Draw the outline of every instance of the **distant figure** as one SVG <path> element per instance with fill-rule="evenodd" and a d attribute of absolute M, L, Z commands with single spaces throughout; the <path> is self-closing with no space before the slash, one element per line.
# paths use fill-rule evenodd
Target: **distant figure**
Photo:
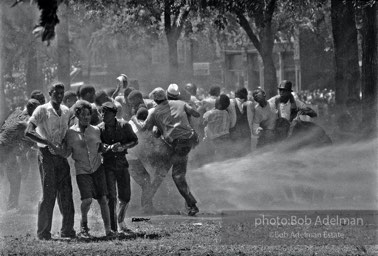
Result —
<path fill-rule="evenodd" d="M 39 101 L 41 105 L 44 104 L 45 104 L 46 100 L 44 94 L 43 95 L 42 91 L 38 90 L 35 90 L 31 92 L 30 99 L 35 99 Z"/>
<path fill-rule="evenodd" d="M 50 86 L 49 93 L 51 100 L 47 103 L 37 107 L 30 119 L 24 135 L 38 143 L 39 151 L 38 159 L 41 177 L 42 187 L 42 199 L 39 205 L 38 214 L 38 224 L 37 235 L 40 240 L 47 240 L 51 239 L 51 229 L 54 205 L 56 200 L 63 215 L 61 233 L 61 237 L 75 237 L 74 224 L 74 208 L 72 196 L 72 186 L 70 172 L 70 168 L 67 159 L 57 154 L 62 151 L 62 143 L 68 129 L 69 122 L 71 118 L 71 112 L 67 107 L 61 104 L 64 96 L 64 83 L 56 82 Z"/>
<path fill-rule="evenodd" d="M 187 83 L 184 88 L 191 94 L 191 99 L 189 99 L 197 105 L 198 108 L 200 102 L 197 97 L 197 86 L 193 83 Z"/>
<path fill-rule="evenodd" d="M 121 96 L 117 96 L 115 97 L 115 101 L 119 102 L 121 105 L 121 111 L 117 112 L 117 116 L 119 116 L 125 120 L 125 121 L 129 121 L 132 115 L 132 107 L 130 102 L 128 99 L 128 97 L 132 91 L 136 90 L 136 89 L 132 87 L 128 87 L 124 90 L 124 94 Z"/>
<path fill-rule="evenodd" d="M 198 112 L 202 115 L 207 111 L 208 111 L 214 108 L 216 99 L 219 97 L 221 89 L 219 86 L 212 86 L 209 91 L 209 97 L 206 98 L 202 100 L 201 105 L 201 106 L 198 110 Z"/>
<path fill-rule="evenodd" d="M 119 94 L 120 93 L 122 94 L 121 90 L 125 89 L 127 88 L 129 84 L 129 80 L 126 74 L 121 74 L 116 78 L 117 84 L 117 85 L 115 89 L 107 89 L 106 91 L 109 97 L 110 97 L 113 99 L 115 99 Z"/>
<path fill-rule="evenodd" d="M 68 106 L 66 107 L 71 108 L 76 102 L 78 100 L 76 92 L 72 91 L 66 91 L 64 94 L 63 101 L 63 105 Z"/>

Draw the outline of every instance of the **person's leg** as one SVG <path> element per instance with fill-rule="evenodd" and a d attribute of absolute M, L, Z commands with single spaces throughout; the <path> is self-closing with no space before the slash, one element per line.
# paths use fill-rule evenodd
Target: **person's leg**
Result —
<path fill-rule="evenodd" d="M 72 192 L 72 184 L 69 165 L 67 159 L 61 157 L 55 156 L 54 158 L 56 166 L 57 172 L 58 194 L 58 203 L 60 210 L 62 214 L 62 222 L 61 235 L 64 237 L 75 237 L 74 224 L 74 206 Z"/>
<path fill-rule="evenodd" d="M 161 162 L 153 166 L 154 170 L 154 177 L 150 187 L 147 192 L 148 197 L 152 205 L 153 198 L 162 183 L 169 171 L 172 165 L 171 161 L 164 158 Z M 147 211 L 148 213 L 148 208 Z"/>
<path fill-rule="evenodd" d="M 111 229 L 110 218 L 110 213 L 108 203 L 108 198 L 107 200 L 106 196 L 103 196 L 98 199 L 99 206 L 100 204 L 101 214 L 102 218 L 104 223 L 105 233 L 108 234 L 111 232 L 112 228 Z"/>
<path fill-rule="evenodd" d="M 116 178 L 114 172 L 113 163 L 108 163 L 110 164 L 104 164 L 106 180 L 107 187 L 108 193 L 108 204 L 110 216 L 111 229 L 114 231 L 117 231 L 117 214 L 116 209 L 117 205 L 116 182 Z"/>
<path fill-rule="evenodd" d="M 119 201 L 120 201 L 117 214 L 117 221 L 121 229 L 125 230 L 126 229 L 127 229 L 124 222 L 126 215 L 126 211 L 128 207 L 130 200 L 131 195 L 130 180 L 130 174 L 129 174 L 127 161 L 124 159 L 117 161 L 115 175 L 116 175 L 118 194 Z"/>
<path fill-rule="evenodd" d="M 6 175 L 10 185 L 10 190 L 8 199 L 7 208 L 8 210 L 13 209 L 18 207 L 19 198 L 21 183 L 21 178 L 20 167 L 17 161 L 17 159 L 15 156 L 10 159 L 6 161 L 5 168 Z"/>
<path fill-rule="evenodd" d="M 172 159 L 173 163 L 172 172 L 172 177 L 174 181 L 176 186 L 180 193 L 184 198 L 186 202 L 186 204 L 189 208 L 189 215 L 193 215 L 198 212 L 198 208 L 196 206 L 197 201 L 196 200 L 190 191 L 189 187 L 186 180 L 186 176 L 187 166 L 188 156 L 180 156 L 175 154 Z M 190 212 L 192 208 L 193 212 Z"/>
<path fill-rule="evenodd" d="M 27 156 L 27 152 L 22 152 L 18 157 L 19 161 L 20 169 L 21 176 L 24 181 L 27 177 L 28 177 L 31 165 Z"/>
<path fill-rule="evenodd" d="M 87 216 L 92 202 L 92 198 L 85 198 L 87 199 L 82 199 L 81 204 L 81 222 L 80 233 L 87 236 L 89 235 L 88 220 Z"/>
<path fill-rule="evenodd" d="M 112 231 L 110 218 L 110 214 L 107 196 L 108 195 L 108 191 L 106 181 L 105 169 L 103 165 L 101 165 L 91 176 L 93 182 L 94 194 L 95 194 L 94 198 L 96 198 L 100 206 L 102 219 L 103 219 L 104 226 L 106 235 L 108 236 L 115 235 Z"/>
<path fill-rule="evenodd" d="M 38 210 L 38 224 L 37 234 L 39 239 L 51 239 L 51 229 L 53 213 L 57 192 L 57 188 L 53 157 L 48 149 L 41 149 L 38 155 L 38 160 L 41 179 L 42 187 L 42 199 L 39 203 Z"/>
<path fill-rule="evenodd" d="M 149 174 L 144 167 L 142 163 L 139 159 L 134 159 L 136 160 L 129 160 L 129 172 L 131 176 L 140 187 L 141 187 L 142 191 L 141 200 L 141 205 L 143 209 L 147 206 L 151 206 L 152 208 L 152 198 L 149 197 L 148 192 L 149 189 L 151 185 L 150 176 Z"/>

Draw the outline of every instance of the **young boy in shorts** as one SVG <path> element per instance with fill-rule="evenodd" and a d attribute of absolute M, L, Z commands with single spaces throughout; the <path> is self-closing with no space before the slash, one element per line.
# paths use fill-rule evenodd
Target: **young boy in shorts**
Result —
<path fill-rule="evenodd" d="M 111 230 L 110 221 L 110 215 L 107 196 L 108 193 L 104 168 L 102 162 L 101 153 L 109 149 L 102 144 L 100 137 L 100 131 L 98 127 L 90 125 L 92 114 L 92 107 L 90 103 L 84 100 L 78 100 L 73 107 L 73 112 L 78 119 L 78 123 L 73 125 L 67 132 L 65 140 L 65 145 L 64 152 L 67 156 L 71 155 L 75 163 L 76 178 L 81 197 L 81 213 L 82 215 L 80 236 L 84 238 L 90 238 L 89 232 L 87 216 L 92 202 L 92 198 L 96 199 L 99 203 L 101 209 L 101 213 L 107 237 L 112 237 L 116 234 Z"/>

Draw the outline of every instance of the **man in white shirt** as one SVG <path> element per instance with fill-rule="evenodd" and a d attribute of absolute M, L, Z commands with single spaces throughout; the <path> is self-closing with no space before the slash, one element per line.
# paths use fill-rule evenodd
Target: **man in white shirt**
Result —
<path fill-rule="evenodd" d="M 42 185 L 42 199 L 40 202 L 38 210 L 38 224 L 37 235 L 40 240 L 47 240 L 51 239 L 51 229 L 54 205 L 57 198 L 59 207 L 63 216 L 62 222 L 61 237 L 67 237 L 71 238 L 77 236 L 73 228 L 74 224 L 74 208 L 72 196 L 72 186 L 70 172 L 70 168 L 67 159 L 59 155 L 62 150 L 62 142 L 69 127 L 69 123 L 72 114 L 68 107 L 61 104 L 63 99 L 65 89 L 63 84 L 59 82 L 54 82 L 50 88 L 49 93 L 51 99 L 48 103 L 38 106 L 30 118 L 25 132 L 25 136 L 36 142 L 39 148 L 38 159 Z"/>

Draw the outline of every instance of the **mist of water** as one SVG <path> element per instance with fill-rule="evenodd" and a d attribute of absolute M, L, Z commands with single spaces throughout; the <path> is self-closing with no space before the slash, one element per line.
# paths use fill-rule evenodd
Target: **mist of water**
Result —
<path fill-rule="evenodd" d="M 205 211 L 218 211 L 224 209 L 288 209 L 292 210 L 301 209 L 377 209 L 377 173 L 378 169 L 377 158 L 377 139 L 368 142 L 353 144 L 346 144 L 314 149 L 305 149 L 285 154 L 278 150 L 262 153 L 257 153 L 238 159 L 233 159 L 223 162 L 212 163 L 198 169 L 192 170 L 188 173 L 193 191 L 200 201 L 201 208 Z"/>

